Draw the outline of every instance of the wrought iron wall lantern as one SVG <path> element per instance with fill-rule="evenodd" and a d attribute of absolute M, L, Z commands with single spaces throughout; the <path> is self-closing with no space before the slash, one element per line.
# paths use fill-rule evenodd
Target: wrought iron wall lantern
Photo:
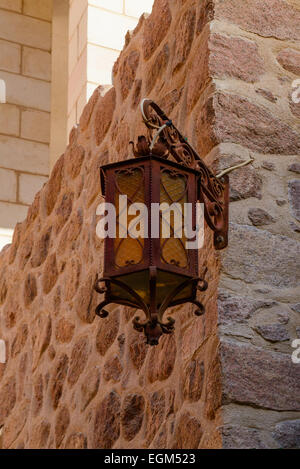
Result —
<path fill-rule="evenodd" d="M 164 202 L 180 204 L 191 203 L 193 226 L 196 219 L 196 201 L 203 202 L 205 220 L 214 233 L 214 244 L 217 251 L 227 246 L 228 226 L 228 195 L 229 187 L 227 175 L 217 178 L 156 103 L 146 99 L 141 102 L 141 108 L 143 119 L 148 129 L 148 136 L 139 136 L 136 148 L 132 142 L 135 158 L 102 166 L 100 170 L 102 193 L 105 197 L 105 201 L 115 205 L 118 229 L 115 237 L 107 237 L 105 241 L 104 264 L 104 276 L 96 281 L 95 288 L 97 292 L 105 295 L 103 300 L 96 309 L 96 314 L 103 318 L 109 314 L 105 308 L 110 302 L 142 310 L 146 317 L 142 321 L 138 316 L 134 318 L 133 323 L 135 329 L 144 333 L 149 344 L 156 345 L 161 335 L 172 333 L 175 321 L 171 316 L 164 320 L 164 314 L 167 308 L 189 302 L 196 306 L 195 315 L 204 315 L 204 306 L 197 297 L 197 293 L 208 289 L 204 271 L 199 277 L 198 249 L 186 249 L 186 240 L 184 232 L 180 238 L 175 236 L 174 220 L 164 220 L 164 214 L 160 212 L 159 232 L 157 237 L 124 237 L 117 234 L 122 230 L 127 233 L 130 217 L 126 220 L 127 226 L 122 226 L 123 221 L 119 195 L 126 195 L 130 203 L 144 203 L 149 210 L 149 230 L 151 234 L 151 204 L 160 204 Z M 165 222 L 170 224 L 170 238 L 163 238 L 160 233 Z"/>

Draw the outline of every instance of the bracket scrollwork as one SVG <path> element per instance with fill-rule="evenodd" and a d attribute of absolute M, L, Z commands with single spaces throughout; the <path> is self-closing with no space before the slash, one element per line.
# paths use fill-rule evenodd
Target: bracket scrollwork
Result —
<path fill-rule="evenodd" d="M 164 158 L 173 157 L 175 161 L 183 165 L 197 170 L 201 175 L 201 181 L 199 193 L 199 201 L 204 204 L 204 213 L 205 219 L 208 225 L 214 232 L 214 245 L 217 250 L 225 248 L 228 243 L 228 213 L 229 191 L 229 180 L 227 174 L 219 179 L 214 174 L 204 162 L 199 155 L 164 112 L 155 102 L 149 99 L 143 99 L 141 103 L 141 110 L 144 122 L 148 129 L 148 139 L 144 136 L 139 136 L 136 148 L 132 142 L 130 142 L 133 146 L 133 152 L 136 157 L 152 154 Z"/>

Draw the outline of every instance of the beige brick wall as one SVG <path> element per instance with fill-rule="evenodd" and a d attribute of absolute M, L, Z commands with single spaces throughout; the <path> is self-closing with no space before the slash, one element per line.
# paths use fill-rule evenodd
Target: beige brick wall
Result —
<path fill-rule="evenodd" d="M 84 106 L 96 87 L 102 84 L 104 93 L 112 84 L 111 74 L 113 65 L 124 45 L 124 38 L 128 30 L 135 28 L 142 13 L 151 11 L 153 0 L 141 0 L 137 1 L 123 0 L 60 0 L 53 0 L 53 25 L 52 66 L 52 82 L 53 90 L 52 95 L 51 114 L 50 168 L 52 167 L 66 146 L 71 128 L 78 122 Z M 67 83 L 64 82 L 67 75 Z M 47 60 L 45 56 L 42 60 Z"/>
<path fill-rule="evenodd" d="M 0 0 L 0 79 L 4 80 L 6 87 L 6 104 L 0 104 L 0 249 L 9 239 L 9 235 L 17 222 L 22 220 L 26 215 L 28 205 L 32 203 L 35 194 L 47 179 L 49 171 L 50 109 L 51 53 L 51 34 L 52 0 Z"/>
<path fill-rule="evenodd" d="M 52 31 L 51 73 L 51 85 L 52 89 L 51 96 L 51 113 L 50 136 L 50 167 L 53 167 L 55 162 L 62 152 L 67 143 L 67 124 L 68 114 L 67 110 L 68 104 L 68 73 L 69 37 L 68 33 L 69 25 L 69 0 L 53 0 Z"/>
<path fill-rule="evenodd" d="M 98 85 L 103 85 L 105 91 L 112 83 L 111 78 L 112 68 L 124 44 L 124 38 L 128 30 L 133 30 L 136 26 L 140 15 L 144 12 L 151 12 L 153 0 L 71 0 L 69 19 L 69 84 L 68 107 L 68 132 L 78 120 L 83 108 L 91 94 Z"/>
<path fill-rule="evenodd" d="M 87 64 L 87 24 L 88 0 L 71 0 L 69 14 L 69 34 L 68 55 L 69 53 L 68 68 L 69 83 L 68 90 L 68 108 L 67 112 L 68 116 L 67 130 L 68 134 L 74 124 L 78 121 L 82 107 L 79 103 L 83 102 L 86 103 Z"/>
<path fill-rule="evenodd" d="M 51 80 L 51 56 L 50 52 L 40 50 L 26 47 L 25 46 L 23 50 L 22 63 L 22 73 L 27 76 L 38 78 L 49 81 Z"/>
<path fill-rule="evenodd" d="M 21 46 L 18 44 L 10 43 L 6 41 L 0 40 L 0 66 L 1 70 L 10 72 L 19 73 L 20 72 L 21 58 Z"/>
<path fill-rule="evenodd" d="M 123 47 L 126 32 L 135 28 L 139 17 L 144 12 L 150 12 L 154 0 L 66 0 L 59 2 L 55 0 L 0 0 L 0 79 L 5 81 L 6 89 L 6 103 L 0 105 L 0 185 L 0 228 L 13 228 L 16 222 L 23 219 L 27 205 L 31 203 L 35 192 L 44 181 L 48 174 L 48 169 L 60 155 L 60 145 L 53 143 L 62 141 L 62 150 L 66 144 L 69 132 L 74 124 L 78 122 L 83 108 L 92 92 L 99 84 L 103 85 L 105 92 L 111 85 L 111 73 L 113 65 Z M 57 40 L 52 43 L 51 33 L 52 23 L 55 17 L 54 8 L 56 8 L 57 16 L 66 15 L 65 23 L 59 19 L 61 28 L 68 31 L 55 29 Z M 66 50 L 66 75 L 63 74 L 61 57 L 53 62 L 51 48 Z M 50 94 L 52 81 L 53 87 L 58 88 L 61 81 L 61 91 L 52 89 L 53 103 Z M 51 158 L 49 153 L 50 129 L 51 127 Z M 12 176 L 2 184 L 6 173 Z M 51 73 L 51 66 L 56 66 L 56 74 Z M 26 181 L 31 184 L 27 191 L 25 187 Z M 7 181 L 16 181 L 8 187 Z M 62 8 L 63 2 L 68 7 Z M 50 108 L 52 113 L 52 121 L 50 117 Z"/>

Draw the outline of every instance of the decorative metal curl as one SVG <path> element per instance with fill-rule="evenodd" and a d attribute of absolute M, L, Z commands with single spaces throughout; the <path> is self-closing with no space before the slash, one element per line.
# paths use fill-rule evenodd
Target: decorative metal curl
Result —
<path fill-rule="evenodd" d="M 201 291 L 207 290 L 207 282 L 202 278 L 190 278 L 182 282 L 169 293 L 161 304 L 157 308 L 156 301 L 156 268 L 150 268 L 150 305 L 147 305 L 143 300 L 136 292 L 123 282 L 119 280 L 111 278 L 96 278 L 94 289 L 98 292 L 107 295 L 111 284 L 115 284 L 129 294 L 132 300 L 110 299 L 106 298 L 96 307 L 96 314 L 102 318 L 106 318 L 110 312 L 103 308 L 109 304 L 117 304 L 142 310 L 145 315 L 145 320 L 141 321 L 138 315 L 133 320 L 133 326 L 136 331 L 143 332 L 147 339 L 147 344 L 153 345 L 157 345 L 160 337 L 164 334 L 170 334 L 174 331 L 175 319 L 169 316 L 164 320 L 164 314 L 169 307 L 184 302 L 180 300 L 175 300 L 176 296 L 183 290 L 191 284 L 197 287 Z M 187 300 L 196 306 L 195 315 L 199 316 L 205 314 L 205 309 L 202 303 L 197 300 Z M 105 286 L 99 286 L 103 282 Z"/>
<path fill-rule="evenodd" d="M 225 248 L 228 242 L 228 188 L 229 182 L 227 174 L 218 179 L 206 165 L 196 151 L 159 106 L 153 101 L 149 99 L 143 99 L 141 102 L 141 111 L 144 122 L 148 129 L 149 137 L 142 136 L 138 137 L 138 143 L 136 148 L 133 146 L 134 155 L 137 157 L 151 154 L 166 158 L 171 156 L 179 163 L 197 170 L 201 176 L 201 183 L 199 189 L 199 199 L 204 205 L 204 214 L 207 224 L 214 232 L 214 243 L 217 250 Z"/>

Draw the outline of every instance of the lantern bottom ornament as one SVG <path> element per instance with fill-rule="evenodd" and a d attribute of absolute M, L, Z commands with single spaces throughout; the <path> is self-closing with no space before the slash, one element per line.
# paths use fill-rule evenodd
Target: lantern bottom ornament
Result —
<path fill-rule="evenodd" d="M 157 297 L 162 286 L 161 283 L 164 273 L 160 272 L 156 267 L 149 267 L 148 271 L 149 285 L 149 301 L 146 302 L 137 292 L 126 283 L 118 278 L 96 278 L 95 289 L 99 294 L 105 294 L 105 299 L 96 307 L 96 314 L 102 318 L 108 317 L 109 312 L 104 308 L 110 304 L 117 304 L 141 310 L 145 313 L 145 320 L 140 320 L 140 316 L 136 316 L 133 320 L 133 325 L 136 331 L 143 332 L 147 339 L 147 344 L 153 345 L 157 345 L 162 334 L 171 334 L 174 330 L 175 319 L 169 316 L 164 321 L 164 314 L 168 308 L 174 306 L 189 302 L 196 306 L 195 314 L 199 316 L 203 315 L 205 311 L 203 304 L 195 298 L 197 290 L 202 292 L 206 290 L 208 285 L 205 279 L 200 277 L 196 277 L 186 278 L 182 281 L 176 281 L 177 285 L 170 290 L 169 284 L 166 285 L 169 291 L 161 303 L 157 303 Z M 118 292 L 118 298 L 114 296 L 114 286 Z"/>

